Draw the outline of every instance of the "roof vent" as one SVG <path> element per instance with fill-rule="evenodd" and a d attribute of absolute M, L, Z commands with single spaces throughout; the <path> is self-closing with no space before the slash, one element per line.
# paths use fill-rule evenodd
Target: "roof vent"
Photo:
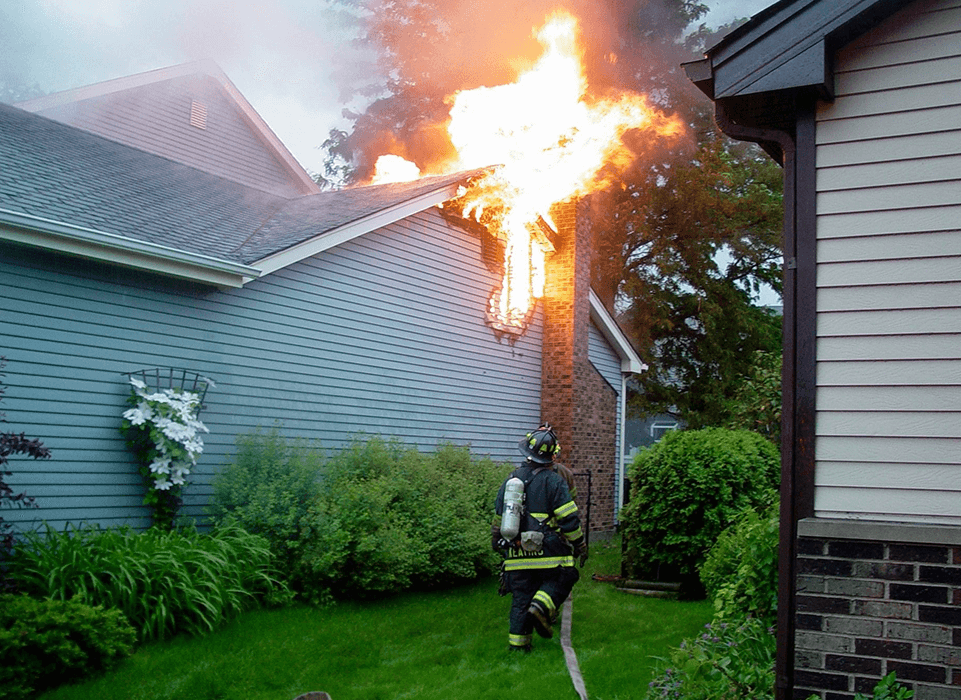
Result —
<path fill-rule="evenodd" d="M 202 104 L 196 101 L 191 101 L 190 120 L 190 124 L 195 127 L 201 129 L 206 129 L 207 123 L 207 108 Z"/>

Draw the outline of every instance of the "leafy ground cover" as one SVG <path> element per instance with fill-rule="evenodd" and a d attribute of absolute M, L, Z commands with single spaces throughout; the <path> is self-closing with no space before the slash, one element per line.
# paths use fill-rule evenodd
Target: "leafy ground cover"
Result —
<path fill-rule="evenodd" d="M 450 590 L 401 594 L 375 601 L 344 603 L 322 608 L 300 606 L 247 612 L 215 632 L 202 637 L 178 636 L 171 640 L 147 643 L 109 674 L 43 694 L 42 700 L 212 700 L 241 697 L 250 700 L 290 700 L 310 690 L 326 690 L 334 700 L 391 700 L 404 698 L 469 700 L 518 694 L 529 697 L 577 697 L 568 676 L 559 639 L 535 639 L 535 650 L 527 655 L 507 652 L 507 618 L 510 598 L 497 596 L 494 579 L 485 579 Z M 572 641 L 592 700 L 623 700 L 644 696 L 658 657 L 667 657 L 669 648 L 698 633 L 712 615 L 710 602 L 683 602 L 637 597 L 618 592 L 610 584 L 591 580 L 591 574 L 618 574 L 620 546 L 617 540 L 607 545 L 596 543 L 573 595 Z"/>

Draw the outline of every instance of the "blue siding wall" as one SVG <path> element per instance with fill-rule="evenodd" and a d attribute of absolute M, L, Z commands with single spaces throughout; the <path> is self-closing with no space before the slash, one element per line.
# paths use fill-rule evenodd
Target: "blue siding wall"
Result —
<path fill-rule="evenodd" d="M 0 355 L 7 356 L 5 410 L 9 429 L 42 439 L 54 454 L 48 461 L 13 459 L 11 484 L 37 498 L 40 510 L 5 510 L 7 520 L 116 524 L 147 525 L 140 476 L 117 430 L 128 389 L 124 372 L 153 367 L 181 367 L 199 371 L 218 383 L 207 395 L 202 419 L 210 429 L 203 455 L 187 492 L 187 512 L 199 516 L 210 493 L 210 476 L 231 459 L 237 435 L 280 423 L 286 435 L 316 440 L 327 450 L 340 449 L 354 436 L 380 434 L 429 451 L 442 440 L 471 445 L 472 453 L 514 463 L 518 436 L 540 420 L 541 310 L 528 333 L 512 345 L 498 342 L 483 321 L 488 295 L 498 280 L 481 264 L 479 240 L 446 224 L 433 208 L 252 282 L 242 289 L 226 291 L 4 244 L 0 250 Z"/>

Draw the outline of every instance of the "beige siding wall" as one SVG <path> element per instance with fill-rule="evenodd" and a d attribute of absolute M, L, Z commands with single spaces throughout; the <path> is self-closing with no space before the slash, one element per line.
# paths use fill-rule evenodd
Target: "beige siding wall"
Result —
<path fill-rule="evenodd" d="M 817 422 L 815 511 L 818 516 L 961 524 L 961 0 L 919 0 L 837 54 L 835 102 L 819 106 L 817 130 L 818 287 L 817 292 Z"/>

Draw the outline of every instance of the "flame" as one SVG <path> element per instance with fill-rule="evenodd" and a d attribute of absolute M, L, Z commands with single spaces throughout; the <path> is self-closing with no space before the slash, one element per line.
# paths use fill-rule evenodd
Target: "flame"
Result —
<path fill-rule="evenodd" d="M 389 154 L 380 156 L 375 164 L 375 171 L 370 184 L 382 184 L 394 182 L 405 182 L 417 180 L 421 177 L 420 168 L 414 163 L 396 155 Z"/>
<path fill-rule="evenodd" d="M 644 129 L 663 136 L 676 136 L 684 130 L 679 119 L 666 117 L 641 94 L 623 92 L 598 98 L 591 97 L 583 65 L 576 17 L 559 10 L 534 34 L 544 49 L 536 63 L 512 83 L 460 91 L 448 98 L 451 113 L 447 131 L 459 157 L 445 168 L 445 173 L 497 164 L 501 165 L 473 183 L 459 200 L 463 216 L 481 222 L 505 245 L 505 269 L 501 288 L 493 294 L 491 312 L 495 325 L 523 330 L 537 299 L 543 296 L 545 258 L 551 247 L 537 225 L 539 218 L 545 218 L 553 205 L 606 187 L 614 174 L 627 168 L 635 157 L 621 139 L 627 130 Z"/>

